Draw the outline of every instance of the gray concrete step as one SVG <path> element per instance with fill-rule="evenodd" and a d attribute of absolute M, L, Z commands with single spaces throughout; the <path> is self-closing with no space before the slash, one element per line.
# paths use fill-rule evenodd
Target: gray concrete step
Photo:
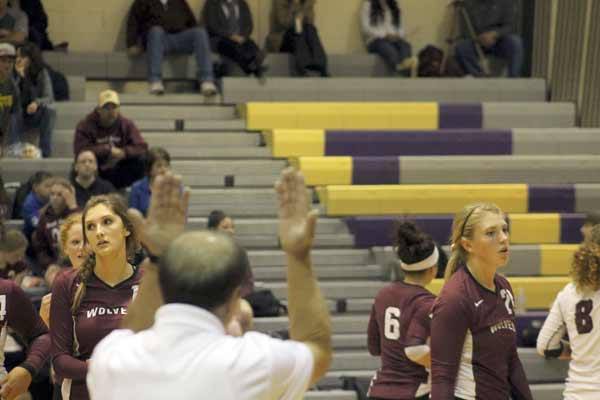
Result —
<path fill-rule="evenodd" d="M 381 279 L 381 267 L 377 265 L 362 265 L 357 266 L 338 266 L 316 267 L 315 272 L 320 281 L 331 280 L 350 280 Z M 260 281 L 284 281 L 286 278 L 286 270 L 282 267 L 253 267 L 253 272 L 255 280 Z M 363 306 L 359 309 L 352 309 L 353 312 L 365 311 Z M 318 235 L 316 238 L 316 244 L 323 247 L 320 243 Z M 370 300 L 366 310 L 368 311 L 372 302 Z M 335 247 L 343 247 L 340 244 Z"/>
<path fill-rule="evenodd" d="M 358 398 L 356 392 L 352 391 L 340 390 L 311 390 L 306 393 L 303 398 L 306 400 L 357 400 Z"/>
<path fill-rule="evenodd" d="M 212 105 L 187 105 L 183 104 L 167 105 L 143 104 L 145 105 L 121 105 L 120 110 L 122 115 L 134 121 L 146 118 L 169 120 L 173 119 L 194 120 L 229 120 L 237 118 L 236 108 L 232 106 Z M 91 112 L 97 106 L 97 102 L 60 102 L 54 104 L 54 108 L 57 110 L 58 118 L 69 116 L 77 117 L 81 119 Z"/>
<path fill-rule="evenodd" d="M 318 249 L 311 252 L 311 258 L 314 266 L 337 266 L 341 265 L 348 266 L 362 266 L 372 264 L 374 259 L 370 251 L 363 249 Z M 258 267 L 279 266 L 284 267 L 286 264 L 286 259 L 283 251 L 279 250 L 257 250 L 248 252 L 250 264 L 253 268 Z"/>
<path fill-rule="evenodd" d="M 385 282 L 364 280 L 365 281 L 356 281 L 346 282 L 342 281 L 328 282 L 322 282 L 319 286 L 325 298 L 330 299 L 373 299 L 381 288 L 386 284 Z M 284 282 L 269 282 L 264 285 L 272 291 L 278 299 L 286 299 L 288 294 L 287 291 L 287 284 Z"/>

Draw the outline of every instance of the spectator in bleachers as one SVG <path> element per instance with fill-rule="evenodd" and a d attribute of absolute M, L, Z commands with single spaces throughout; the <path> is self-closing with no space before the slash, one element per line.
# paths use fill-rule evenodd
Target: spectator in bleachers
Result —
<path fill-rule="evenodd" d="M 44 275 L 49 268 L 60 269 L 59 260 L 60 256 L 59 239 L 60 224 L 71 214 L 77 211 L 78 209 L 75 197 L 75 191 L 71 184 L 64 178 L 58 177 L 54 177 L 51 181 L 49 203 L 40 216 L 38 225 L 32 236 L 32 246 L 35 254 L 40 275 Z"/>
<path fill-rule="evenodd" d="M 23 44 L 26 40 L 28 36 L 28 19 L 26 14 L 17 7 L 9 7 L 9 3 L 8 0 L 0 0 L 0 42 L 8 42 L 16 45 Z"/>
<path fill-rule="evenodd" d="M 148 145 L 144 140 L 134 122 L 120 114 L 120 101 L 117 93 L 111 90 L 105 90 L 99 94 L 98 107 L 77 125 L 74 142 L 74 154 L 78 155 L 85 150 L 90 150 L 95 154 L 98 164 L 100 177 L 109 181 L 119 190 L 129 186 L 144 175 L 145 159 Z"/>
<path fill-rule="evenodd" d="M 51 79 L 42 59 L 41 53 L 38 47 L 32 43 L 27 43 L 17 49 L 14 80 L 19 92 L 20 105 L 18 104 L 19 111 L 13 114 L 13 128 L 11 132 L 10 145 L 23 141 L 22 136 L 25 131 L 31 129 L 40 129 L 39 144 L 43 158 L 51 157 L 52 149 L 52 135 L 56 119 L 56 112 L 52 107 L 54 97 Z"/>
<path fill-rule="evenodd" d="M 414 71 L 416 66 L 416 60 L 412 57 L 412 47 L 404 38 L 404 30 L 402 24 L 402 13 L 397 0 L 364 0 L 361 13 L 361 23 L 363 35 L 369 52 L 379 55 L 384 61 L 390 70 L 396 74 L 408 75 Z"/>
<path fill-rule="evenodd" d="M 24 221 L 24 226 L 23 230 L 27 238 L 30 239 L 33 232 L 37 227 L 40 216 L 40 211 L 48 202 L 49 198 L 51 181 L 52 175 L 45 171 L 38 171 L 30 178 L 31 186 L 31 190 L 27 195 L 24 202 L 22 210 L 21 217 Z"/>
<path fill-rule="evenodd" d="M 327 57 L 324 50 L 315 25 L 315 6 L 316 0 L 274 0 L 273 3 L 271 32 L 267 38 L 267 51 L 276 52 L 292 53 L 295 59 L 296 69 L 300 76 L 305 76 L 310 71 L 317 71 L 323 76 L 328 76 L 327 63 Z"/>
<path fill-rule="evenodd" d="M 250 37 L 253 30 L 253 19 L 250 9 L 246 0 L 207 0 L 202 11 L 202 19 L 207 28 L 210 38 L 212 47 L 221 55 L 230 59 L 237 63 L 246 74 L 254 74 L 258 77 L 262 76 L 265 70 L 263 63 L 265 54 Z"/>
<path fill-rule="evenodd" d="M 9 279 L 14 280 L 19 286 L 29 269 L 29 266 L 26 257 L 26 250 L 28 246 L 27 238 L 19 231 L 12 229 L 6 231 L 0 243 L 0 279 Z"/>
<path fill-rule="evenodd" d="M 146 176 L 133 184 L 131 190 L 129 200 L 129 207 L 139 210 L 146 217 L 150 203 L 151 193 L 151 186 L 156 177 L 170 171 L 170 155 L 164 148 L 158 147 L 153 147 L 148 152 L 145 170 Z"/>
<path fill-rule="evenodd" d="M 97 176 L 98 170 L 97 162 L 95 154 L 90 150 L 84 150 L 77 155 L 74 166 L 74 173 L 72 177 L 71 182 L 75 190 L 77 204 L 79 208 L 83 208 L 89 199 L 93 196 L 111 193 L 116 191 L 115 187 L 108 181 Z"/>
<path fill-rule="evenodd" d="M 8 43 L 0 43 L 0 157 L 2 157 L 4 149 L 11 134 L 11 116 L 18 111 L 18 93 L 16 88 L 12 79 L 12 74 L 16 53 L 14 46 Z"/>
<path fill-rule="evenodd" d="M 468 16 L 478 43 L 485 54 L 492 54 L 508 61 L 508 76 L 513 77 L 518 77 L 522 75 L 523 61 L 523 45 L 521 37 L 514 33 L 514 27 L 516 15 L 516 4 L 514 0 L 464 0 L 464 8 Z M 456 44 L 455 51 L 456 58 L 466 73 L 475 76 L 481 76 L 483 72 L 476 48 L 476 44 L 471 35 L 468 23 L 462 14 L 459 17 L 461 22 L 463 39 Z"/>
<path fill-rule="evenodd" d="M 200 92 L 206 96 L 214 96 L 217 91 L 214 80 L 209 40 L 205 29 L 197 25 L 197 21 L 189 6 L 185 0 L 135 0 L 130 8 L 127 24 L 127 46 L 129 54 L 133 56 L 141 54 L 145 47 L 147 53 L 148 75 L 151 94 L 164 94 L 161 65 L 164 55 L 171 53 L 194 53 L 197 66 L 197 78 L 200 84 Z"/>
<path fill-rule="evenodd" d="M 28 16 L 28 27 L 29 33 L 28 40 L 34 43 L 42 50 L 66 50 L 68 43 L 63 42 L 55 46 L 50 40 L 47 33 L 48 25 L 48 16 L 41 0 L 19 0 L 19 7 Z"/>
<path fill-rule="evenodd" d="M 583 239 L 583 243 L 589 243 L 591 239 L 592 228 L 596 225 L 600 224 L 600 212 L 590 212 L 587 213 L 582 226 L 580 229 Z"/>

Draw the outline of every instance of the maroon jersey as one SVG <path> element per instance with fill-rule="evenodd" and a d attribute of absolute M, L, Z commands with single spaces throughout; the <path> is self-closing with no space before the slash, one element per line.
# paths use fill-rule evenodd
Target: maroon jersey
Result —
<path fill-rule="evenodd" d="M 4 365 L 4 349 L 7 332 L 7 328 L 11 328 L 28 343 L 28 354 L 26 360 L 20 365 L 26 369 L 34 376 L 43 366 L 50 354 L 50 339 L 46 325 L 41 319 L 26 295 L 13 281 L 9 280 L 0 279 L 0 378 L 4 377 L 6 373 Z"/>
<path fill-rule="evenodd" d="M 79 281 L 76 270 L 66 271 L 58 276 L 53 286 L 50 319 L 52 343 L 52 357 L 55 371 L 59 377 L 63 379 L 62 388 L 63 399 L 89 399 L 85 380 L 87 372 L 86 360 L 90 358 L 96 344 L 113 330 L 119 328 L 121 321 L 127 313 L 128 305 L 136 294 L 138 289 L 142 272 L 138 267 L 131 277 L 114 287 L 109 286 L 92 274 L 86 287 L 86 293 L 76 314 L 72 316 L 71 309 L 72 303 Z"/>
<path fill-rule="evenodd" d="M 21 260 L 13 264 L 6 263 L 4 266 L 0 267 L 0 279 L 15 279 L 17 275 L 29 269 L 28 265 L 25 261 Z"/>
<path fill-rule="evenodd" d="M 376 356 L 380 355 L 382 365 L 372 380 L 369 392 L 370 397 L 389 399 L 414 399 L 416 395 L 421 396 L 429 393 L 428 378 L 428 373 L 424 367 L 411 361 L 405 354 L 405 347 L 425 344 L 429 334 L 430 322 L 429 313 L 436 296 L 423 287 L 399 282 L 395 282 L 381 289 L 376 298 L 371 312 L 368 330 L 368 345 L 370 353 Z"/>
<path fill-rule="evenodd" d="M 506 400 L 511 396 L 515 400 L 528 400 L 532 398 L 522 366 L 517 353 L 514 302 L 511 286 L 505 278 L 497 274 L 494 278 L 496 290 L 492 291 L 484 287 L 477 282 L 466 267 L 460 267 L 446 284 L 433 306 L 431 331 L 432 383 L 431 400 L 465 399 Z"/>
<path fill-rule="evenodd" d="M 60 255 L 59 242 L 60 226 L 64 220 L 72 213 L 77 211 L 77 209 L 73 210 L 66 208 L 61 214 L 57 214 L 52 207 L 48 206 L 40 217 L 37 227 L 32 236 L 32 246 L 40 267 L 45 270 L 51 263 L 57 263 Z"/>

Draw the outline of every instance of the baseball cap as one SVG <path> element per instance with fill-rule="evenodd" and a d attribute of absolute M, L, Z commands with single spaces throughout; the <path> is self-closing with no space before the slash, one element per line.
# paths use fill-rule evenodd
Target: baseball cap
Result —
<path fill-rule="evenodd" d="M 120 103 L 118 95 L 115 91 L 111 90 L 104 90 L 106 91 L 102 91 L 99 95 L 99 101 L 98 103 L 99 107 L 102 107 L 108 103 L 112 103 L 118 106 L 120 105 Z"/>
<path fill-rule="evenodd" d="M 16 56 L 16 52 L 15 48 L 12 44 L 6 43 L 0 43 L 0 57 L 14 57 Z"/>

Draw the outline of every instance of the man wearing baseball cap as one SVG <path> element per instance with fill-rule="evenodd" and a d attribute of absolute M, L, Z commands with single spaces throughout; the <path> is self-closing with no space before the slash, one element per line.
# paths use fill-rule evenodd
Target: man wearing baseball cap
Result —
<path fill-rule="evenodd" d="M 18 111 L 17 91 L 11 78 L 11 73 L 13 69 L 16 52 L 14 46 L 8 43 L 0 43 L 0 156 L 2 155 L 2 151 L 5 140 L 9 137 L 10 121 L 11 114 Z"/>
<path fill-rule="evenodd" d="M 144 168 L 145 158 L 148 146 L 134 122 L 120 114 L 120 102 L 118 94 L 112 90 L 104 90 L 99 95 L 98 106 L 83 120 L 79 123 L 76 129 L 74 143 L 74 156 L 76 157 L 83 151 L 90 150 L 96 155 L 100 177 L 109 181 L 118 189 L 127 187 L 144 176 Z"/>

